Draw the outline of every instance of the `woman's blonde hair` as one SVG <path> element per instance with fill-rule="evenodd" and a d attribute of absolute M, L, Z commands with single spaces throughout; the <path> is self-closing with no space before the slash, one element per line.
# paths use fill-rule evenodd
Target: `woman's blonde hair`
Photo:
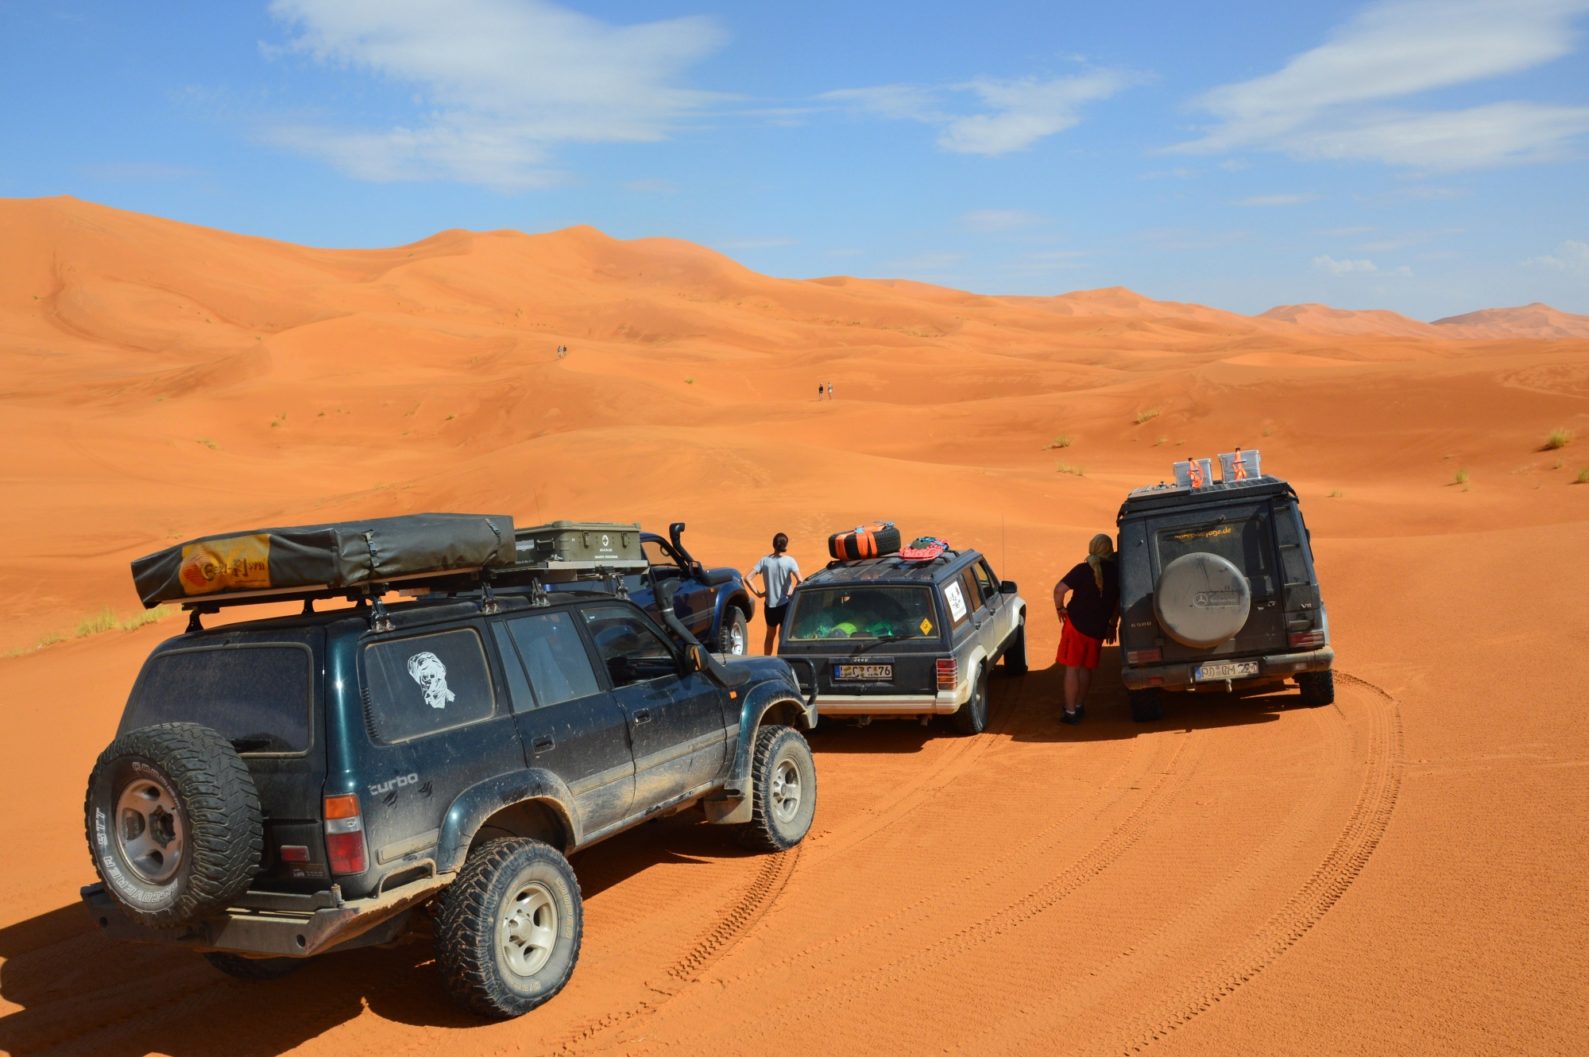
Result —
<path fill-rule="evenodd" d="M 1112 538 L 1106 534 L 1099 533 L 1089 541 L 1087 562 L 1091 569 L 1098 591 L 1102 594 L 1104 586 L 1103 567 L 1103 561 L 1107 559 L 1112 560 L 1114 552 Z"/>

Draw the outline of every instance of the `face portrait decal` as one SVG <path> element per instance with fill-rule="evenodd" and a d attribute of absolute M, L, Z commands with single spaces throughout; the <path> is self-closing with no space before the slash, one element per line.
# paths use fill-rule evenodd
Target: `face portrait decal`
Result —
<path fill-rule="evenodd" d="M 426 651 L 409 656 L 407 663 L 407 669 L 412 678 L 421 686 L 427 704 L 435 709 L 444 709 L 448 702 L 455 701 L 456 695 L 447 687 L 445 666 L 434 653 Z"/>

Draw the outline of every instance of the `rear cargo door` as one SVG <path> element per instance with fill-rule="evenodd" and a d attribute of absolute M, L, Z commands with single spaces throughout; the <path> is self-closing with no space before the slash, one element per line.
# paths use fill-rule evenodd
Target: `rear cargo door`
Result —
<path fill-rule="evenodd" d="M 1154 520 L 1151 531 L 1154 583 L 1167 565 L 1184 554 L 1198 552 L 1220 555 L 1245 574 L 1252 597 L 1247 621 L 1229 644 L 1209 650 L 1183 646 L 1167 636 L 1163 639 L 1165 661 L 1223 656 L 1254 655 L 1285 648 L 1284 619 L 1282 609 L 1284 578 L 1274 539 L 1273 514 L 1266 500 L 1223 507 L 1214 510 L 1194 510 Z"/>
<path fill-rule="evenodd" d="M 259 795 L 265 821 L 264 875 L 284 881 L 313 881 L 327 877 L 323 854 L 319 854 L 321 798 L 325 772 L 324 704 L 321 692 L 325 639 L 323 628 L 277 630 L 264 638 L 257 634 L 214 634 L 195 646 L 163 650 L 150 657 L 134 686 L 120 731 L 166 722 L 196 722 L 214 728 L 236 748 L 247 765 Z M 278 852 L 283 845 L 308 847 L 313 854 L 310 862 L 285 863 Z"/>

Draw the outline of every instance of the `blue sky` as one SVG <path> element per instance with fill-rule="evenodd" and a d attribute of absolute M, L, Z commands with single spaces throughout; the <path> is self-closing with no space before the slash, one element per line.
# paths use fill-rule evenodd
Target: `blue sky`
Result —
<path fill-rule="evenodd" d="M 702 242 L 770 275 L 906 277 L 987 293 L 1049 294 L 1120 283 L 1149 296 L 1252 312 L 1299 300 L 1398 311 L 1421 318 L 1538 300 L 1589 314 L 1589 0 L 1400 0 L 1349 4 L 954 2 L 753 4 L 672 0 L 556 4 L 534 0 L 353 0 L 0 2 L 0 197 L 68 195 L 216 227 L 320 246 L 393 246 L 451 227 L 542 231 L 587 222 L 617 237 L 670 236 Z"/>

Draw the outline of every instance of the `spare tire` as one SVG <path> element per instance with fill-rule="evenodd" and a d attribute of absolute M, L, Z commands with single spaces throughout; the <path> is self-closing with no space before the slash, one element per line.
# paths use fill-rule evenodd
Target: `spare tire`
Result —
<path fill-rule="evenodd" d="M 1229 560 L 1213 553 L 1193 552 L 1174 559 L 1162 570 L 1154 595 L 1155 616 L 1165 632 L 1182 645 L 1197 648 L 1210 648 L 1228 640 L 1245 626 L 1251 607 L 1251 590 L 1245 575 Z"/>
<path fill-rule="evenodd" d="M 157 928 L 178 927 L 220 911 L 245 890 L 259 867 L 263 843 L 261 808 L 252 777 L 231 743 L 211 728 L 192 723 L 168 723 L 132 730 L 117 737 L 100 755 L 90 775 L 85 805 L 86 834 L 93 863 L 108 892 L 135 922 Z"/>

